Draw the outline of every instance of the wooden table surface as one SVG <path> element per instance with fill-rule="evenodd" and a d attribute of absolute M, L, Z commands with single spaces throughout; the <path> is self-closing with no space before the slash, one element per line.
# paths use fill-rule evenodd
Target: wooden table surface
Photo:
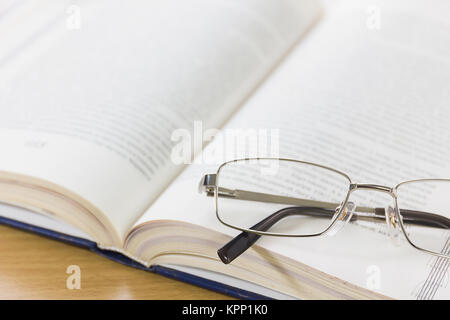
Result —
<path fill-rule="evenodd" d="M 229 299 L 229 297 L 210 291 L 161 276 L 122 265 L 97 255 L 87 250 L 52 240 L 26 232 L 0 225 L 0 299 Z M 81 278 L 81 290 L 67 290 L 66 281 L 69 276 L 66 272 L 69 265 L 76 265 L 80 267 Z"/>

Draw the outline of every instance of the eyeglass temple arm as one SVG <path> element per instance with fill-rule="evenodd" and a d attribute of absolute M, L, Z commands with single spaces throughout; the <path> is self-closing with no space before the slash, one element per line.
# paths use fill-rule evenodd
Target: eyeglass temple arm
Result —
<path fill-rule="evenodd" d="M 334 210 L 317 207 L 287 207 L 289 208 L 284 208 L 274 213 L 250 228 L 252 230 L 263 232 L 268 230 L 279 221 L 287 217 L 295 215 L 310 216 L 329 219 L 335 212 Z M 251 247 L 262 235 L 244 231 L 230 241 L 221 248 L 217 252 L 223 263 L 228 264 L 238 257 Z M 426 214 L 435 216 L 440 220 L 436 221 L 430 220 L 429 216 L 424 217 L 424 213 L 407 210 L 402 211 L 402 215 L 408 216 L 402 220 L 412 220 L 408 223 L 448 229 L 450 228 L 449 221 L 439 221 L 444 217 L 432 214 Z M 358 219 L 354 213 L 350 220 L 350 221 L 354 221 Z M 380 214 L 381 219 L 385 220 L 381 216 L 385 214 L 383 209 L 383 213 Z"/>
<path fill-rule="evenodd" d="M 261 221 L 252 227 L 251 229 L 257 231 L 267 231 L 275 224 L 284 218 L 295 215 L 309 216 L 330 218 L 330 215 L 334 214 L 333 210 L 316 207 L 290 207 L 279 210 Z M 228 264 L 238 257 L 253 245 L 261 236 L 259 234 L 247 232 L 242 232 L 221 248 L 217 252 L 223 263 Z"/>
<path fill-rule="evenodd" d="M 335 209 L 341 204 L 283 196 L 274 195 L 263 193 L 241 190 L 237 189 L 233 190 L 216 186 L 216 175 L 206 175 L 202 180 L 200 186 L 200 191 L 212 197 L 215 193 L 215 189 L 218 188 L 219 196 L 241 200 L 245 200 L 298 206 L 317 207 L 327 209 L 331 209 L 333 214 Z M 400 209 L 403 221 L 411 224 L 441 228 L 446 229 L 450 229 L 450 219 L 440 215 L 426 212 L 404 209 Z M 385 220 L 385 208 L 375 208 L 358 206 L 354 211 L 355 220 L 361 220 L 376 221 Z"/>

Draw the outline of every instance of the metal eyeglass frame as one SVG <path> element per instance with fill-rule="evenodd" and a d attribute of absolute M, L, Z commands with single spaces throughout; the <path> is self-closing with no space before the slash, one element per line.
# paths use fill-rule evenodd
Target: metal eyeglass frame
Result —
<path fill-rule="evenodd" d="M 397 194 L 397 189 L 403 185 L 418 182 L 450 182 L 450 179 L 421 179 L 405 181 L 400 183 L 394 187 L 372 184 L 361 184 L 353 183 L 351 179 L 347 174 L 330 167 L 311 162 L 284 158 L 244 158 L 226 162 L 220 165 L 216 173 L 205 175 L 200 182 L 200 192 L 205 192 L 209 196 L 215 196 L 216 218 L 224 225 L 242 232 L 218 251 L 219 256 L 224 263 L 228 264 L 248 249 L 263 235 L 283 237 L 313 237 L 322 235 L 328 232 L 338 221 L 343 219 L 347 213 L 346 209 L 351 195 L 354 191 L 362 189 L 377 191 L 389 194 L 394 200 L 393 216 L 388 218 L 384 208 L 358 207 L 354 210 L 351 221 L 358 220 L 378 221 L 383 220 L 394 225 L 398 224 L 409 244 L 420 251 L 444 258 L 450 258 L 448 255 L 422 248 L 414 244 L 407 234 L 403 219 L 407 219 L 409 223 L 446 229 L 450 229 L 450 219 L 436 214 L 403 209 L 399 209 Z M 247 161 L 261 161 L 284 161 L 308 165 L 328 170 L 338 174 L 347 179 L 349 183 L 349 188 L 345 200 L 340 204 L 260 193 L 242 190 L 231 190 L 218 187 L 218 181 L 221 170 L 228 164 Z M 250 200 L 299 206 L 280 210 L 249 229 L 242 228 L 229 224 L 221 219 L 218 205 L 219 197 L 224 197 L 242 200 Z M 333 214 L 334 216 L 329 225 L 324 231 L 312 234 L 284 234 L 259 231 L 264 228 L 269 228 L 284 217 L 293 214 L 302 214 L 323 217 Z"/>

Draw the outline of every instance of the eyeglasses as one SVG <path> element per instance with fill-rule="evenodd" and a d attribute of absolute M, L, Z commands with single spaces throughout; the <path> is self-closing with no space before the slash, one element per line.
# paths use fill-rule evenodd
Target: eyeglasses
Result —
<path fill-rule="evenodd" d="M 248 249 L 262 236 L 295 237 L 313 237 L 325 234 L 334 234 L 349 222 L 368 221 L 387 224 L 389 234 L 394 237 L 401 231 L 409 243 L 416 249 L 444 258 L 450 258 L 450 179 L 425 179 L 405 181 L 392 188 L 380 185 L 353 183 L 348 175 L 332 168 L 314 163 L 290 159 L 272 158 L 252 158 L 229 161 L 221 165 L 216 174 L 205 175 L 200 182 L 201 191 L 215 198 L 216 216 L 222 224 L 242 232 L 219 250 L 218 255 L 225 264 L 230 263 Z M 378 208 L 358 206 L 350 200 L 356 190 L 373 190 L 389 194 L 393 199 L 393 205 L 383 208 Z"/>

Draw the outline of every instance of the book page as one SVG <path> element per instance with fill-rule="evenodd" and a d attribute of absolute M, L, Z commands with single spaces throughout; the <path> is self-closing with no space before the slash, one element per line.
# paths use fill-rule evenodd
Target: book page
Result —
<path fill-rule="evenodd" d="M 317 28 L 302 42 L 262 87 L 231 120 L 222 131 L 222 135 L 246 129 L 278 130 L 278 149 L 265 148 L 260 156 L 277 156 L 315 162 L 335 168 L 346 173 L 357 183 L 372 183 L 393 186 L 402 181 L 420 178 L 450 177 L 450 130 L 448 126 L 450 115 L 448 104 L 450 96 L 450 27 L 446 14 L 450 9 L 448 2 L 436 0 L 431 7 L 428 1 L 348 1 L 327 12 Z M 374 225 L 359 225 L 351 223 L 333 237 L 292 238 L 263 237 L 257 242 L 258 246 L 291 258 L 349 282 L 394 298 L 449 299 L 448 268 L 442 260 L 414 249 L 402 239 L 400 245 L 393 245 L 384 230 Z M 139 223 L 160 219 L 177 220 L 203 226 L 231 236 L 240 233 L 220 224 L 216 217 L 214 200 L 198 193 L 198 183 L 203 173 L 216 173 L 218 163 L 208 164 L 208 154 L 223 154 L 218 159 L 227 160 L 256 155 L 244 147 L 240 150 L 223 148 L 220 138 L 209 145 L 196 165 L 192 165 L 178 178 L 141 219 Z M 392 198 L 383 194 L 357 191 L 352 199 L 359 206 L 392 206 Z M 280 278 L 288 277 L 280 267 Z M 380 20 L 375 19 L 378 11 Z M 256 248 L 252 253 L 258 255 Z"/>
<path fill-rule="evenodd" d="M 62 10 L 61 5 L 46 1 L 42 19 L 38 19 L 30 8 L 5 8 L 4 24 L 0 19 L 0 34 L 5 33 L 10 45 L 0 55 L 0 147 L 2 151 L 0 170 L 28 175 L 56 183 L 88 200 L 102 212 L 122 236 L 184 166 L 173 163 L 171 156 L 172 146 L 171 135 L 176 128 L 192 129 L 196 120 L 202 120 L 209 126 L 220 126 L 270 71 L 318 17 L 320 7 L 316 1 L 208 1 L 204 0 L 155 2 L 151 1 L 135 1 L 129 6 L 120 1 L 78 1 Z"/>

